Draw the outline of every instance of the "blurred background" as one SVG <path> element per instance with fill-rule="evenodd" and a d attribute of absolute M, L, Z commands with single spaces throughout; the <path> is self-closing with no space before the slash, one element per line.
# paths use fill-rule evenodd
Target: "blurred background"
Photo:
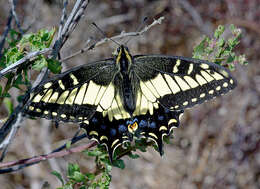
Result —
<path fill-rule="evenodd" d="M 96 40 L 103 38 L 102 34 L 90 24 L 94 22 L 110 37 L 119 34 L 123 31 L 128 32 L 135 31 L 146 15 L 150 24 L 155 17 L 166 16 L 163 22 L 141 36 L 135 37 L 127 44 L 132 54 L 159 54 L 178 55 L 191 57 L 194 46 L 198 44 L 204 35 L 212 36 L 219 23 L 227 26 L 232 23 L 242 29 L 243 35 L 237 52 L 246 55 L 249 65 L 245 66 L 237 65 L 233 75 L 238 81 L 238 85 L 236 89 L 228 94 L 211 101 L 187 110 L 181 120 L 181 127 L 174 130 L 174 137 L 171 141 L 171 144 L 165 145 L 165 154 L 162 159 L 158 153 L 151 148 L 145 153 L 137 152 L 142 157 L 134 161 L 125 156 L 126 169 L 122 170 L 113 167 L 111 188 L 142 189 L 164 189 L 168 188 L 177 189 L 224 188 L 237 189 L 242 188 L 255 189 L 260 188 L 260 52 L 260 0 L 203 0 L 199 1 L 191 0 L 93 0 L 86 9 L 85 15 L 61 52 L 61 56 L 65 57 L 84 47 L 89 38 Z M 9 149 L 5 161 L 16 160 L 47 153 L 64 143 L 73 136 L 77 129 L 77 125 L 61 123 L 56 129 L 51 122 L 43 119 L 32 120 L 26 119 Z M 52 170 L 60 171 L 65 176 L 68 162 L 80 164 L 82 172 L 91 172 L 94 168 L 94 160 L 79 153 L 60 158 L 52 159 L 14 173 L 0 176 L 1 188 L 41 188 L 46 181 L 53 188 L 60 186 L 60 182 L 54 176 L 50 174 Z M 61 0 L 18 0 L 16 9 L 23 28 L 29 28 L 29 32 L 35 32 L 42 28 L 58 27 L 63 5 Z M 63 72 L 74 66 L 81 65 L 96 60 L 108 58 L 117 46 L 113 43 L 109 42 L 63 63 Z M 0 34 L 4 31 L 10 8 L 8 1 L 0 0 Z M 7 115 L 7 111 L 2 106 L 0 112 L 1 120 Z M 74 1 L 69 1 L 68 9 L 71 9 Z M 17 91 L 13 89 L 12 93 L 16 95 Z M 37 72 L 32 77 L 36 78 Z M 89 142 L 86 138 L 83 142 Z"/>

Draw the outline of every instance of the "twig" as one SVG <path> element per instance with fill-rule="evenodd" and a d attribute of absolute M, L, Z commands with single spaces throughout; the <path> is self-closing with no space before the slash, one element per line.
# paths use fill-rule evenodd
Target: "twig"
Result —
<path fill-rule="evenodd" d="M 23 168 L 49 159 L 54 158 L 62 157 L 70 154 L 75 153 L 81 152 L 85 150 L 95 146 L 98 143 L 95 141 L 93 141 L 87 144 L 83 144 L 83 145 L 68 149 L 56 152 L 54 152 L 47 154 L 37 156 L 25 159 L 14 161 L 7 162 L 3 163 L 0 163 L 0 168 L 11 167 L 11 168 L 4 169 L 0 169 L 0 174 L 8 173 L 16 171 Z"/>
<path fill-rule="evenodd" d="M 2 56 L 2 50 L 4 46 L 6 38 L 8 34 L 11 27 L 11 24 L 13 16 L 11 9 L 10 12 L 7 23 L 5 27 L 4 33 L 3 34 L 1 38 L 0 39 L 0 59 Z"/>
<path fill-rule="evenodd" d="M 58 34 L 58 38 L 62 37 L 61 36 L 61 34 L 64 24 L 64 22 L 67 18 L 67 10 L 68 0 L 64 0 L 62 14 L 60 22 Z"/>
<path fill-rule="evenodd" d="M 0 79 L 6 74 L 12 71 L 22 64 L 38 56 L 39 55 L 47 53 L 51 51 L 53 49 L 49 48 L 44 48 L 46 49 L 41 50 L 28 53 L 26 56 L 16 62 L 5 68 L 0 71 Z"/>
<path fill-rule="evenodd" d="M 21 25 L 15 10 L 16 6 L 17 0 L 9 0 L 9 1 L 11 5 L 11 7 L 12 13 L 15 19 L 17 27 L 18 27 L 20 33 L 23 34 L 24 33 L 22 29 L 21 30 Z"/>
<path fill-rule="evenodd" d="M 53 48 L 52 55 L 50 56 L 55 59 L 60 51 L 64 44 L 67 40 L 70 35 L 74 30 L 76 26 L 83 14 L 89 2 L 88 0 L 77 0 L 73 8 L 71 13 L 68 18 L 63 27 L 61 33 L 59 37 L 55 42 Z"/>
<path fill-rule="evenodd" d="M 119 39 L 130 36 L 137 36 L 141 35 L 146 32 L 154 26 L 161 23 L 164 18 L 165 17 L 161 17 L 153 21 L 153 23 L 147 26 L 142 30 L 138 32 L 132 32 L 124 33 L 124 32 L 119 35 L 109 38 L 105 38 L 97 42 L 90 46 L 84 48 L 64 58 L 60 61 L 62 62 L 74 57 L 85 52 L 86 51 L 93 49 L 93 48 L 103 44 L 111 39 L 113 40 L 118 39 Z"/>

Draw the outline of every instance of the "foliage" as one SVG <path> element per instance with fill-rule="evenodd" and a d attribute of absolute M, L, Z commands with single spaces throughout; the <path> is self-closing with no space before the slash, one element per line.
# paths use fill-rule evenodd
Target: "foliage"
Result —
<path fill-rule="evenodd" d="M 220 25 L 216 30 L 213 38 L 206 37 L 208 36 L 203 37 L 202 41 L 194 48 L 193 54 L 193 58 L 202 59 L 219 64 L 223 66 L 227 66 L 230 70 L 234 70 L 236 64 L 240 64 L 245 65 L 249 63 L 246 60 L 245 55 L 237 55 L 234 51 L 235 47 L 240 43 L 241 33 L 241 29 L 237 28 L 233 25 L 230 25 L 229 29 L 226 29 L 224 26 Z"/>
<path fill-rule="evenodd" d="M 37 51 L 45 49 L 50 47 L 52 41 L 55 33 L 55 29 L 50 30 L 42 29 L 35 33 L 30 33 L 22 36 L 22 39 L 19 33 L 12 29 L 9 33 L 9 37 L 7 40 L 9 47 L 5 49 L 3 55 L 0 60 L 0 68 L 5 68 L 25 57 L 28 53 Z M 16 73 L 9 73 L 5 75 L 7 81 L 4 86 L 0 86 L 0 106 L 4 102 L 8 110 L 9 114 L 11 114 L 13 110 L 13 106 L 11 100 L 3 100 L 10 97 L 9 90 L 14 87 L 20 90 L 24 93 L 24 86 L 26 89 L 31 86 L 29 78 L 29 69 L 31 68 L 34 70 L 40 71 L 42 68 L 47 67 L 54 73 L 59 73 L 61 70 L 61 63 L 55 60 L 48 58 L 43 55 L 39 55 L 32 61 L 28 61 L 24 64 L 18 67 Z M 22 100 L 22 96 L 18 96 L 18 101 Z"/>

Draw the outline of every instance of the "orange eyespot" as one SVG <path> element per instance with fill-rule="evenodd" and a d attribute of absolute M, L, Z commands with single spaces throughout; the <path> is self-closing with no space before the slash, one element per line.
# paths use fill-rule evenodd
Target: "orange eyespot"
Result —
<path fill-rule="evenodd" d="M 128 127 L 128 131 L 132 133 L 133 133 L 138 129 L 138 125 L 137 122 L 132 123 L 134 124 L 129 124 Z"/>

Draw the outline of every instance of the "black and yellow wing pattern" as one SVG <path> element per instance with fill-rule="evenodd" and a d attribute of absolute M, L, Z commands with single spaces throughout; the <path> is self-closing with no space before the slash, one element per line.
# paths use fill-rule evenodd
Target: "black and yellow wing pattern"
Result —
<path fill-rule="evenodd" d="M 122 45 L 117 50 L 117 54 L 114 58 L 108 59 L 77 67 L 44 82 L 33 90 L 24 112 L 33 117 L 42 117 L 56 121 L 71 122 L 75 122 L 80 123 L 80 126 L 85 129 L 88 137 L 106 146 L 111 160 L 114 152 L 117 147 L 126 142 L 130 142 L 135 138 L 145 138 L 154 141 L 161 155 L 163 152 L 163 137 L 170 134 L 173 128 L 178 127 L 180 122 L 180 115 L 188 108 L 226 93 L 236 87 L 236 82 L 228 70 L 219 65 L 202 60 L 193 59 L 176 56 L 152 55 L 138 55 L 132 57 L 127 48 Z"/>

